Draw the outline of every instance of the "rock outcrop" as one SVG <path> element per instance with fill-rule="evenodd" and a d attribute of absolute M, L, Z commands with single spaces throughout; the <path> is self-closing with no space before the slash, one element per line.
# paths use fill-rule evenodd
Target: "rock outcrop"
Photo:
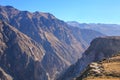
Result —
<path fill-rule="evenodd" d="M 66 72 L 62 75 L 60 79 L 63 80 L 73 80 L 74 78 L 79 76 L 79 74 L 81 74 L 86 68 L 90 63 L 99 61 L 110 57 L 114 55 L 120 51 L 120 37 L 118 36 L 115 37 L 115 36 L 111 37 L 103 37 L 97 38 L 92 41 L 90 46 L 85 52 L 83 55 L 83 57 L 77 61 L 77 63 L 69 67 Z"/>
<path fill-rule="evenodd" d="M 0 69 L 0 80 L 12 80 L 14 79 L 1 68 Z"/>
<path fill-rule="evenodd" d="M 109 79 L 110 80 L 119 80 L 120 78 L 120 67 L 119 69 L 120 61 L 120 53 L 117 54 L 111 57 L 100 61 L 95 63 L 91 63 L 83 72 L 76 80 L 101 80 L 99 79 L 105 80 Z"/>

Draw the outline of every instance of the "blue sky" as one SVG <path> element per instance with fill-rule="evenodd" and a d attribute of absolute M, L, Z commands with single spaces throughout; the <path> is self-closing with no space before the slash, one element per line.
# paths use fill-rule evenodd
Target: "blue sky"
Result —
<path fill-rule="evenodd" d="M 120 24 L 120 0 L 0 0 L 0 5 L 10 5 L 18 9 L 22 10 L 26 10 L 32 12 L 38 11 L 43 12 L 47 12 L 51 13 L 57 17 L 58 18 L 65 21 L 77 21 L 81 23 L 103 23 Z"/>

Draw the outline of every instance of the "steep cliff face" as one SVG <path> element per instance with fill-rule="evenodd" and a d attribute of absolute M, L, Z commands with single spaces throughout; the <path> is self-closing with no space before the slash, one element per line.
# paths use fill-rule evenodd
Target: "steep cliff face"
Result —
<path fill-rule="evenodd" d="M 36 78 L 38 79 L 35 78 L 39 76 L 39 68 L 41 71 L 42 72 L 40 76 L 45 80 L 49 80 L 47 78 L 46 72 L 42 66 L 37 64 L 39 61 L 39 64 L 42 59 L 43 59 L 44 55 L 45 55 L 44 50 L 38 43 L 34 41 L 30 38 L 28 37 L 24 34 L 20 32 L 16 29 L 5 22 L 0 21 L 0 45 L 1 43 L 0 48 L 0 65 L 4 71 L 9 73 L 10 75 L 11 76 L 12 76 L 14 80 L 35 80 L 33 79 L 39 80 L 41 79 L 39 78 L 40 79 Z M 43 74 L 45 75 L 42 75 Z"/>
<path fill-rule="evenodd" d="M 90 44 L 92 40 L 98 37 L 107 36 L 104 34 L 100 33 L 100 32 L 88 29 L 80 29 L 80 30 L 82 37 L 84 40 L 85 41 L 89 44 Z"/>
<path fill-rule="evenodd" d="M 76 37 L 77 35 L 77 37 L 81 35 L 82 39 L 84 40 L 83 43 L 86 42 L 89 46 L 91 42 L 91 41 L 96 38 L 98 37 L 107 36 L 103 33 L 101 33 L 97 31 L 89 29 L 83 29 L 85 28 L 82 29 L 73 25 L 69 25 L 70 27 L 69 28 L 73 30 L 72 33 L 73 31 L 73 35 L 74 33 Z M 80 34 L 79 35 L 79 33 L 80 33 Z"/>
<path fill-rule="evenodd" d="M 81 74 L 82 71 L 92 62 L 94 62 L 99 61 L 103 59 L 108 58 L 117 53 L 120 51 L 120 37 L 99 37 L 101 38 L 97 38 L 92 41 L 90 46 L 85 52 L 83 55 L 83 57 L 77 61 L 77 63 L 71 66 L 70 65 L 70 69 L 69 67 L 68 70 L 61 76 L 64 76 L 59 79 L 61 80 L 72 80 L 80 74 Z"/>
<path fill-rule="evenodd" d="M 20 11 L 10 6 L 5 6 L 7 7 L 1 6 L 0 7 L 0 19 L 5 22 L 9 24 L 24 34 L 28 37 L 32 39 L 38 46 L 31 45 L 30 45 L 29 41 L 27 45 L 25 46 L 21 46 L 27 42 L 26 40 L 21 41 L 20 42 L 18 38 L 19 43 L 19 47 L 17 47 L 17 49 L 21 48 L 20 50 L 22 49 L 22 52 L 25 52 L 40 62 L 40 65 L 43 67 L 50 79 L 53 79 L 60 74 L 61 70 L 62 71 L 70 65 L 76 62 L 78 58 L 80 58 L 82 54 L 83 51 L 87 48 L 86 42 L 82 43 L 83 39 L 81 38 L 81 33 L 79 33 L 80 36 L 76 37 L 73 35 L 72 30 L 68 28 L 68 25 L 64 22 L 60 20 L 59 20 L 52 15 L 48 13 L 43 13 L 37 12 L 31 13 L 27 11 Z M 8 42 L 9 45 L 11 45 L 10 51 L 11 50 L 16 48 Z M 16 55 L 21 52 L 21 51 L 16 51 L 17 54 Z M 27 49 L 26 46 L 30 46 Z M 34 50 L 37 49 L 37 51 L 31 51 Z M 33 48 L 31 47 L 35 47 L 35 49 Z M 12 36 L 8 37 L 11 38 L 11 37 Z M 14 38 L 13 36 L 12 40 Z M 40 50 L 39 47 L 37 47 L 40 46 Z M 7 33 L 6 35 L 8 35 Z M 8 49 L 7 51 L 9 51 Z"/>
<path fill-rule="evenodd" d="M 0 11 L 2 18 L 3 22 L 4 20 L 6 21 L 11 25 L 13 26 L 22 32 L 36 41 L 44 46 L 48 45 L 51 50 L 55 49 L 56 50 L 52 51 L 56 53 L 56 51 L 60 53 L 59 55 L 61 55 L 61 53 L 65 54 L 69 56 L 67 53 L 72 54 L 73 54 L 74 51 L 74 55 L 71 57 L 75 57 L 74 59 L 76 58 L 75 55 L 77 55 L 84 51 L 84 48 L 81 46 L 85 46 L 85 47 L 87 46 L 83 44 L 85 43 L 82 43 L 82 38 L 80 33 L 77 39 L 73 34 L 71 29 L 69 29 L 67 24 L 60 20 L 59 20 L 52 15 L 48 13 L 44 13 L 36 12 L 32 13 L 25 11 L 20 11 L 13 8 L 13 7 L 8 6 L 6 7 L 1 7 L 1 11 Z M 59 48 L 59 50 L 57 49 L 55 48 Z M 60 52 L 61 50 L 62 48 L 62 52 Z M 68 59 L 70 58 L 65 58 Z M 75 61 L 70 61 L 73 62 Z M 67 49 L 64 49 L 65 48 Z M 66 53 L 63 53 L 64 52 Z"/>

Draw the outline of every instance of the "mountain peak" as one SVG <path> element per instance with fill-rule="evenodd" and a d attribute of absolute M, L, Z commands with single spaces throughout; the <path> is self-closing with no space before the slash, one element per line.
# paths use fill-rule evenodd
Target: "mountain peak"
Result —
<path fill-rule="evenodd" d="M 32 14 L 36 15 L 43 16 L 47 19 L 56 19 L 56 17 L 49 13 L 39 12 L 37 11 Z"/>
<path fill-rule="evenodd" d="M 0 5 L 0 7 L 4 8 L 2 7 L 7 8 L 13 8 L 15 7 L 9 6 L 11 5 L 3 6 Z"/>
<path fill-rule="evenodd" d="M 38 11 L 31 13 L 33 12 L 25 11 L 21 11 L 11 6 L 0 6 L 0 10 L 3 10 L 0 12 L 5 12 L 0 14 L 3 14 L 7 16 L 7 14 L 10 15 L 14 16 L 13 15 L 15 16 L 20 14 L 18 13 L 31 14 L 32 14 L 33 17 L 33 15 L 36 16 L 41 16 L 47 19 L 55 19 L 57 18 L 53 15 L 49 13 L 42 12 L 38 12 Z"/>
<path fill-rule="evenodd" d="M 7 8 L 14 8 L 14 7 L 7 5 L 9 6 L 4 6 Z"/>

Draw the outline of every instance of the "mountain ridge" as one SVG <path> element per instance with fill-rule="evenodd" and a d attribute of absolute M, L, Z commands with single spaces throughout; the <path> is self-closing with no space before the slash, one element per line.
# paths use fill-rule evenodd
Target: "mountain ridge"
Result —
<path fill-rule="evenodd" d="M 120 25 L 118 24 L 111 24 L 97 23 L 81 23 L 74 21 L 70 21 L 66 22 L 69 23 L 67 24 L 75 27 L 78 27 L 82 29 L 88 29 L 97 31 L 104 34 L 108 36 L 119 36 L 120 34 L 120 28 L 119 30 Z"/>
<path fill-rule="evenodd" d="M 82 58 L 78 60 L 75 64 L 71 65 L 58 80 L 73 80 L 81 74 L 81 73 L 90 63 L 100 61 L 100 60 L 108 58 L 112 56 L 113 55 L 117 54 L 120 50 L 120 45 L 119 47 L 120 43 L 120 37 L 118 36 L 111 36 L 113 37 L 107 36 L 109 37 L 101 37 L 97 38 L 92 41 L 90 46 L 89 47 L 83 54 Z"/>

